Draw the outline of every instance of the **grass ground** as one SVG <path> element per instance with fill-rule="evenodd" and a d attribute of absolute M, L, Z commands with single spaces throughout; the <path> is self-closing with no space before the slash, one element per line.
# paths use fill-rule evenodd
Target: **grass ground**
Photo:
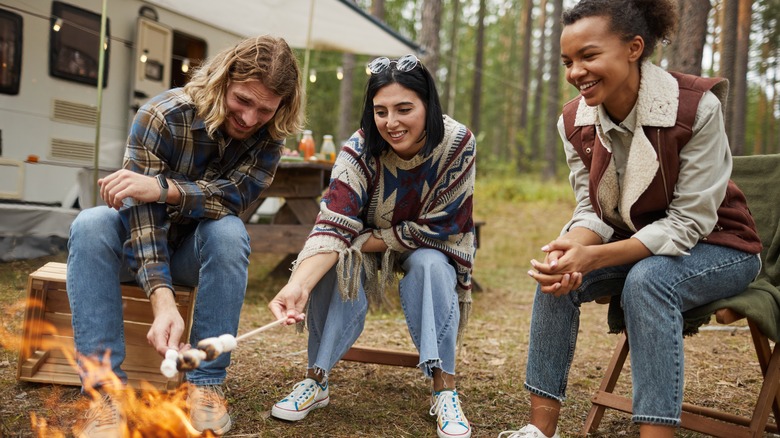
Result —
<path fill-rule="evenodd" d="M 476 294 L 471 322 L 458 355 L 458 385 L 465 411 L 473 425 L 475 437 L 494 437 L 501 431 L 524 426 L 529 416 L 528 395 L 522 388 L 534 285 L 526 275 L 530 258 L 542 256 L 538 249 L 556 234 L 569 215 L 573 205 L 566 198 L 566 186 L 536 186 L 524 180 L 507 183 L 489 182 L 478 186 L 476 216 L 485 221 L 474 274 L 485 290 Z M 341 361 L 331 373 L 331 405 L 308 416 L 305 421 L 293 424 L 269 419 L 270 405 L 288 393 L 294 383 L 301 379 L 306 365 L 306 337 L 287 327 L 250 340 L 235 351 L 225 388 L 234 425 L 228 436 L 295 437 L 428 437 L 435 436 L 435 419 L 428 415 L 429 385 L 417 370 Z M 48 258 L 0 264 L 0 437 L 34 436 L 30 417 L 45 418 L 50 430 L 70 431 L 85 403 L 75 387 L 18 382 L 15 378 L 17 362 L 16 339 L 21 331 L 27 275 L 49 260 L 64 261 L 64 254 Z M 746 415 L 758 392 L 760 376 L 748 332 L 739 326 L 723 331 L 705 331 L 686 340 L 686 400 Z M 569 380 L 568 395 L 560 425 L 562 437 L 576 436 L 588 411 L 590 396 L 597 388 L 617 337 L 606 334 L 606 306 L 591 304 L 583 306 L 578 346 Z M 252 255 L 249 284 L 239 334 L 272 320 L 265 306 L 285 281 L 266 276 L 280 258 L 268 255 Z M 400 310 L 392 303 L 384 309 L 374 309 L 358 342 L 362 345 L 413 350 Z M 627 415 L 607 411 L 597 437 L 637 436 L 638 432 Z M 629 374 L 624 372 L 617 390 L 628 394 Z M 680 431 L 678 437 L 699 437 L 695 433 Z"/>

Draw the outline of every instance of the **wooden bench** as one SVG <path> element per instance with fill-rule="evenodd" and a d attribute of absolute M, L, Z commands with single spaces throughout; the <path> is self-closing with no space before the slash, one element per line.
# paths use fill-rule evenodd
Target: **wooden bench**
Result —
<path fill-rule="evenodd" d="M 75 348 L 69 303 L 66 290 L 66 267 L 64 263 L 50 262 L 28 276 L 27 297 L 17 371 L 17 380 L 23 381 L 81 386 L 75 359 Z M 128 384 L 136 389 L 141 388 L 141 382 L 145 381 L 159 390 L 174 389 L 183 382 L 183 373 L 170 380 L 162 375 L 159 369 L 162 359 L 153 347 L 147 343 L 146 335 L 153 320 L 151 305 L 143 290 L 135 285 L 123 284 L 121 288 L 123 301 L 126 356 L 122 369 L 128 374 Z M 174 286 L 177 306 L 185 322 L 184 339 L 189 339 L 196 288 Z"/>

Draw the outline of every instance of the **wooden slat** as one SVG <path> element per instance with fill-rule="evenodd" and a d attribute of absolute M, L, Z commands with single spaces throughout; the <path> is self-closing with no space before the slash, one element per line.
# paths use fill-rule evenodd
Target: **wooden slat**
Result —
<path fill-rule="evenodd" d="M 297 253 L 302 249 L 306 239 L 311 231 L 311 225 L 273 225 L 247 224 L 246 227 L 250 237 L 251 250 L 256 252 L 286 254 Z"/>
<path fill-rule="evenodd" d="M 29 377 L 33 377 L 43 364 L 49 357 L 49 351 L 36 351 L 26 360 L 18 370 L 17 380 L 20 376 Z"/>
<path fill-rule="evenodd" d="M 342 357 L 342 360 L 397 366 L 412 367 L 417 367 L 419 363 L 419 354 L 404 351 L 354 346 Z"/>
<path fill-rule="evenodd" d="M 49 262 L 28 277 L 28 304 L 25 310 L 22 347 L 17 370 L 17 379 L 25 381 L 71 385 L 81 385 L 74 363 L 75 349 L 69 304 L 65 285 L 66 267 L 64 263 Z M 127 372 L 129 385 L 140 389 L 140 381 L 144 379 L 160 390 L 176 388 L 182 381 L 182 375 L 170 380 L 164 377 L 159 370 L 162 359 L 146 340 L 146 335 L 153 319 L 150 304 L 143 290 L 133 284 L 123 284 L 121 288 L 123 296 L 126 358 L 121 367 Z M 184 340 L 188 340 L 194 304 L 195 288 L 175 285 L 177 306 L 185 322 Z"/>

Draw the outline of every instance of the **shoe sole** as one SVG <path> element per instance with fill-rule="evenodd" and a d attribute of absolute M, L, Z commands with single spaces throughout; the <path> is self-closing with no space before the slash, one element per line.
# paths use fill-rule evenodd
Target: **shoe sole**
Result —
<path fill-rule="evenodd" d="M 223 435 L 229 431 L 232 427 L 232 421 L 229 417 L 228 420 L 226 424 L 220 428 L 215 430 L 216 429 L 210 428 L 205 428 L 202 430 L 200 430 L 201 434 L 206 433 L 204 432 L 208 431 L 212 432 L 215 435 Z"/>
<path fill-rule="evenodd" d="M 470 430 L 465 434 L 458 435 L 454 435 L 448 434 L 437 427 L 437 436 L 440 438 L 470 438 L 471 436 L 471 430 Z"/>
<path fill-rule="evenodd" d="M 282 420 L 291 421 L 299 421 L 306 417 L 312 410 L 325 407 L 329 404 L 329 397 L 314 403 L 305 409 L 296 411 L 281 408 L 276 405 L 272 406 L 271 415 L 274 417 Z"/>

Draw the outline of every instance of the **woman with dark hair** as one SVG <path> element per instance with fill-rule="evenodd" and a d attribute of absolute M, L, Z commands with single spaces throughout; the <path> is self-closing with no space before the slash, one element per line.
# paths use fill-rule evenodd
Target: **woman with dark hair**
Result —
<path fill-rule="evenodd" d="M 469 437 L 472 429 L 463 413 L 455 386 L 455 362 L 457 339 L 466 322 L 470 308 L 471 271 L 475 249 L 472 203 L 475 175 L 475 138 L 465 126 L 442 114 L 433 77 L 413 54 L 394 60 L 379 57 L 369 64 L 371 75 L 367 86 L 360 129 L 343 146 L 335 163 L 329 188 L 323 197 L 317 221 L 293 267 L 290 281 L 268 305 L 274 316 L 291 324 L 306 320 L 309 329 L 307 378 L 295 385 L 291 393 L 272 407 L 272 416 L 293 422 L 302 419 L 313 409 L 326 406 L 329 401 L 328 373 L 362 333 L 370 299 L 380 299 L 397 271 L 402 277 L 399 283 L 400 300 L 412 339 L 420 354 L 419 368 L 433 383 L 431 415 L 437 415 L 439 437 Z"/>
<path fill-rule="evenodd" d="M 532 260 L 529 275 L 538 282 L 532 314 L 525 387 L 531 394 L 530 424 L 519 430 L 503 432 L 500 437 L 558 437 L 557 424 L 577 339 L 580 304 L 611 296 L 611 305 L 620 305 L 631 352 L 633 418 L 641 437 L 672 437 L 681 417 L 684 369 L 682 312 L 741 292 L 758 275 L 761 244 L 743 194 L 729 179 L 732 161 L 723 122 L 722 101 L 728 84 L 721 80 L 667 72 L 648 61 L 656 44 L 674 33 L 677 7 L 675 0 L 583 0 L 562 15 L 561 56 L 568 80 L 581 94 L 565 105 L 558 126 L 564 145 L 577 204 L 572 218 L 559 237 L 543 247 L 545 261 Z"/>

